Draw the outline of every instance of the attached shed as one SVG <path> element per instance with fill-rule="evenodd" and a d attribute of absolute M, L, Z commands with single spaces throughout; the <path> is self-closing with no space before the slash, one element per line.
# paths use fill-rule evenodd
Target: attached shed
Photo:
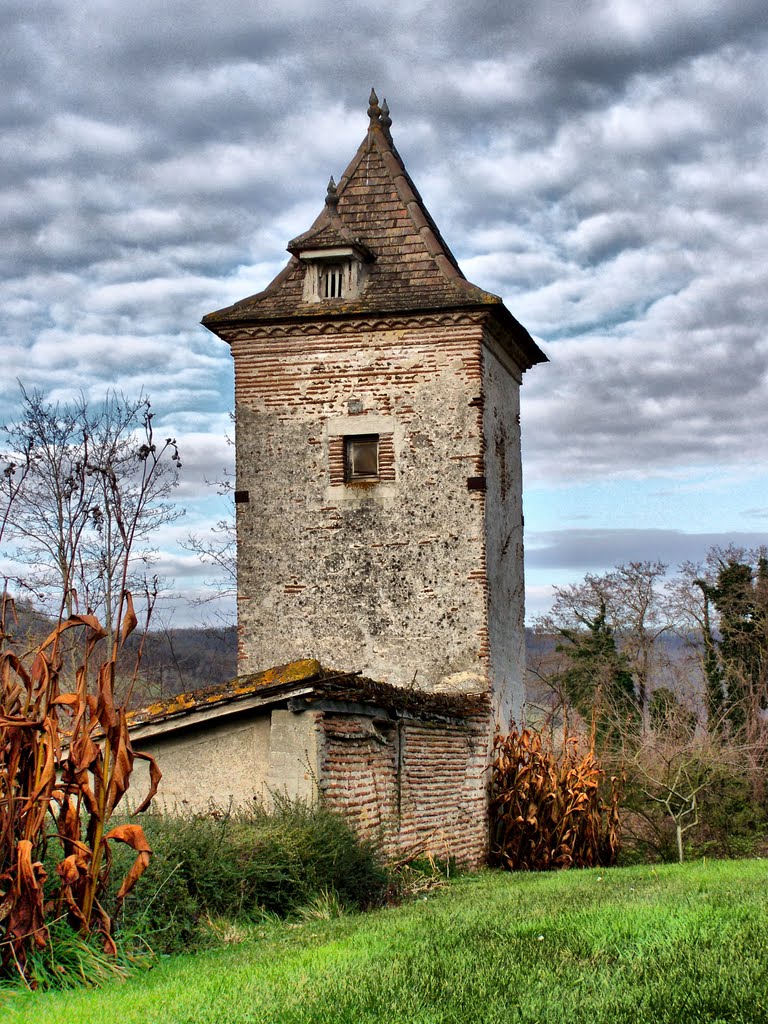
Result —
<path fill-rule="evenodd" d="M 270 799 L 276 793 L 308 801 L 319 800 L 350 817 L 360 834 L 380 836 L 387 852 L 393 855 L 422 850 L 472 866 L 482 863 L 487 852 L 486 775 L 491 709 L 488 691 L 473 693 L 433 693 L 376 682 L 354 673 L 333 672 L 310 658 L 160 701 L 132 714 L 130 728 L 133 746 L 156 757 L 164 773 L 155 805 L 201 811 L 212 807 Z"/>

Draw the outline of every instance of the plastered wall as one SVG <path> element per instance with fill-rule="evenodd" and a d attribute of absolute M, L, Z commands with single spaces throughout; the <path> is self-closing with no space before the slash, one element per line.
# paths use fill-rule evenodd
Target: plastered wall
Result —
<path fill-rule="evenodd" d="M 488 656 L 484 543 L 484 494 L 467 483 L 483 475 L 481 321 L 468 316 L 411 318 L 403 322 L 347 324 L 342 333 L 292 329 L 244 329 L 231 339 L 236 371 L 238 490 L 247 491 L 249 501 L 238 505 L 240 669 L 243 673 L 301 657 L 315 657 L 327 665 L 402 685 L 416 684 L 425 688 L 478 688 L 486 685 Z M 391 433 L 394 446 L 394 478 L 375 485 L 331 483 L 328 442 L 340 433 Z"/>
<path fill-rule="evenodd" d="M 490 675 L 496 721 L 502 731 L 507 731 L 512 718 L 519 721 L 525 696 L 524 585 L 522 478 L 520 443 L 520 372 L 492 335 L 487 334 L 484 345 L 483 374 L 486 496 L 485 501 L 485 540 L 488 594 L 488 623 Z"/>
<path fill-rule="evenodd" d="M 212 804 L 225 808 L 232 801 L 240 804 L 262 796 L 269 769 L 270 721 L 267 715 L 203 723 L 192 728 L 144 739 L 137 737 L 133 742 L 136 749 L 154 756 L 163 774 L 154 804 L 155 809 L 204 811 Z M 138 803 L 146 791 L 148 784 L 148 770 L 145 762 L 136 759 L 130 791 L 134 803 Z"/>

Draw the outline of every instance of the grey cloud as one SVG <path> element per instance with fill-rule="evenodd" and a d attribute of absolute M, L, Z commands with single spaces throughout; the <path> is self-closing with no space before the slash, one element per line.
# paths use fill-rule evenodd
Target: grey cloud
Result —
<path fill-rule="evenodd" d="M 553 360 L 525 377 L 523 417 L 527 480 L 578 480 L 651 475 L 665 469 L 714 462 L 721 466 L 765 465 L 768 427 L 768 211 L 765 95 L 768 90 L 768 49 L 764 4 L 751 0 L 644 5 L 596 0 L 523 4 L 476 0 L 465 6 L 311 2 L 220 3 L 213 9 L 186 0 L 72 3 L 10 0 L 0 14 L 7 49 L 0 80 L 4 95 L 0 209 L 4 232 L 0 264 L 0 308 L 4 369 L 0 397 L 11 402 L 15 375 L 64 397 L 68 389 L 145 388 L 186 421 L 230 406 L 231 366 L 226 348 L 195 325 L 202 314 L 262 288 L 287 259 L 283 246 L 319 213 L 328 174 L 338 176 L 363 136 L 370 84 L 391 101 L 396 141 L 432 213 L 471 279 L 499 293 Z"/>
<path fill-rule="evenodd" d="M 568 529 L 564 530 L 534 533 L 526 537 L 526 561 L 529 568 L 579 571 L 604 570 L 630 561 L 659 560 L 673 567 L 688 561 L 696 563 L 702 561 L 710 548 L 734 546 L 752 549 L 768 544 L 768 533 L 749 532 L 717 533 L 687 533 L 676 530 L 651 529 Z"/>

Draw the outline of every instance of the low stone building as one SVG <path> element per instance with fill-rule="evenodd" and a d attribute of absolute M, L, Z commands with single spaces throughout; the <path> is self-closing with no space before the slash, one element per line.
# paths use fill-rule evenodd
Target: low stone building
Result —
<path fill-rule="evenodd" d="M 489 704 L 487 695 L 438 694 L 373 682 L 358 675 L 325 671 L 316 660 L 304 660 L 157 702 L 129 716 L 133 744 L 156 758 L 164 774 L 157 802 L 168 809 L 202 811 L 273 798 L 274 793 L 313 803 L 320 796 L 326 805 L 348 815 L 361 834 L 380 839 L 390 856 L 425 851 L 473 865 L 483 862 L 487 844 L 485 805 Z M 143 792 L 143 762 L 137 761 L 134 789 Z"/>

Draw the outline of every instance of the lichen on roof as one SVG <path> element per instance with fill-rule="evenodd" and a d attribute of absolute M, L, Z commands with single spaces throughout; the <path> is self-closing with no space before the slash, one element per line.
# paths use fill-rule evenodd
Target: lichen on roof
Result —
<path fill-rule="evenodd" d="M 302 659 L 260 672 L 238 677 L 223 683 L 200 688 L 155 702 L 128 714 L 128 724 L 130 728 L 182 717 L 196 711 L 202 711 L 228 703 L 236 710 L 238 702 L 252 696 L 262 696 L 276 703 L 287 700 L 299 691 L 308 702 L 323 700 L 371 704 L 387 711 L 406 712 L 419 717 L 441 716 L 464 717 L 487 714 L 490 708 L 489 694 L 485 692 L 465 693 L 441 693 L 375 681 L 353 672 L 342 672 L 322 667 L 315 659 Z"/>
<path fill-rule="evenodd" d="M 177 715 L 210 707 L 249 696 L 261 691 L 283 686 L 310 682 L 321 674 L 321 664 L 313 659 L 303 659 L 217 684 L 182 693 L 150 704 L 127 715 L 129 726 L 136 726 L 158 721 Z"/>

